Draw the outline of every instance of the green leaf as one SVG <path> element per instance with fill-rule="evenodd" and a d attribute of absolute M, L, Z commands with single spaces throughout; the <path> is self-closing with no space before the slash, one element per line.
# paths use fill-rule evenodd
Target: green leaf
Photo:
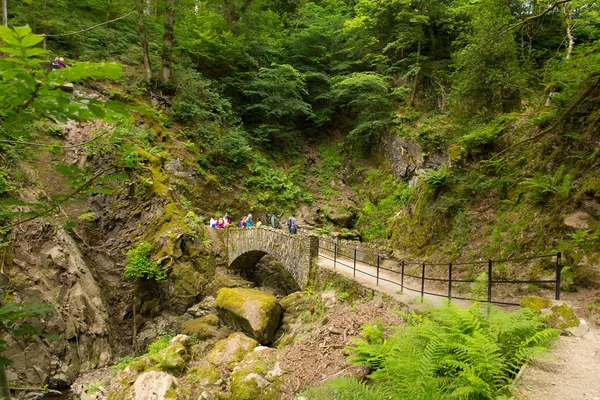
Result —
<path fill-rule="evenodd" d="M 106 113 L 101 107 L 94 105 L 90 104 L 89 103 L 88 108 L 97 118 L 103 118 L 106 114 Z"/>
<path fill-rule="evenodd" d="M 13 27 L 13 28 L 15 32 L 18 36 L 19 38 L 23 38 L 30 34 L 32 32 L 30 27 L 28 26 L 30 25 L 26 25 L 22 27 Z"/>
<path fill-rule="evenodd" d="M 38 55 L 44 54 L 48 54 L 50 52 L 46 50 L 38 47 L 39 48 L 34 48 L 26 49 L 25 52 L 25 56 L 28 57 L 32 57 Z"/>
<path fill-rule="evenodd" d="M 18 37 L 14 31 L 2 25 L 0 25 L 0 39 L 1 39 L 8 44 L 19 46 L 20 44 Z"/>
<path fill-rule="evenodd" d="M 29 34 L 23 38 L 21 42 L 21 46 L 24 47 L 31 47 L 43 41 L 45 37 L 32 34 Z"/>

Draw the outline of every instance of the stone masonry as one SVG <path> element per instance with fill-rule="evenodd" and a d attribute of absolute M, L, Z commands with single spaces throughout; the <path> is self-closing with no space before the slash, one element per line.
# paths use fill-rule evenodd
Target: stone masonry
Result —
<path fill-rule="evenodd" d="M 231 269 L 245 269 L 254 267 L 263 256 L 267 254 L 273 257 L 282 263 L 286 269 L 294 278 L 300 287 L 304 288 L 309 277 L 309 272 L 314 259 L 318 259 L 319 245 L 318 237 L 299 234 L 293 235 L 281 230 L 265 227 L 237 228 L 227 228 L 226 241 L 228 253 L 228 264 Z"/>

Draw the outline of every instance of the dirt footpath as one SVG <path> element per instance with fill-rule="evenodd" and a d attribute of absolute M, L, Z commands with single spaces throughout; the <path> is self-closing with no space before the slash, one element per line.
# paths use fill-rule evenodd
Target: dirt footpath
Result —
<path fill-rule="evenodd" d="M 525 367 L 515 385 L 514 397 L 519 400 L 600 400 L 600 334 L 599 329 L 592 329 L 583 337 L 560 337 L 552 351 L 554 356 L 549 359 L 541 360 Z"/>

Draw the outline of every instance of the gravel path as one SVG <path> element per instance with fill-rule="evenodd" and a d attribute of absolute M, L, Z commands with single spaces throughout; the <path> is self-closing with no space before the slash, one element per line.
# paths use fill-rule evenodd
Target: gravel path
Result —
<path fill-rule="evenodd" d="M 600 400 L 600 331 L 593 328 L 583 337 L 571 337 L 561 336 L 552 350 L 553 355 L 546 359 L 540 360 L 525 367 L 513 387 L 513 393 L 516 400 Z M 354 280 L 372 287 L 376 287 L 376 269 L 368 265 L 358 262 L 355 277 L 353 261 L 349 260 L 343 260 L 334 268 L 337 272 Z M 407 302 L 411 301 L 419 303 L 415 298 L 419 293 L 399 292 L 399 285 L 380 280 L 377 289 L 387 293 L 401 301 Z M 319 266 L 328 269 L 334 270 L 333 261 L 323 257 L 319 257 Z M 443 298 L 425 295 L 426 302 L 435 305 L 440 305 Z M 398 275 L 381 272 L 379 277 L 398 282 Z M 467 306 L 468 302 L 454 300 L 454 302 Z M 414 281 L 411 286 L 418 287 L 418 282 Z"/>
<path fill-rule="evenodd" d="M 514 397 L 518 400 L 600 400 L 600 344 L 597 339 L 599 334 L 598 330 L 591 330 L 585 337 L 560 337 L 552 351 L 554 355 L 552 359 L 538 361 L 525 367 L 515 385 Z"/>

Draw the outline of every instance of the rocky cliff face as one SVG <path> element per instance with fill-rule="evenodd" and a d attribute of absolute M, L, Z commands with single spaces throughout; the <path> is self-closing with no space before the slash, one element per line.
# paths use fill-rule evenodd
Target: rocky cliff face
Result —
<path fill-rule="evenodd" d="M 96 368 L 106 366 L 112 359 L 116 332 L 109 322 L 109 311 L 95 272 L 83 255 L 78 246 L 65 230 L 45 222 L 37 221 L 15 230 L 13 238 L 12 255 L 4 269 L 13 291 L 10 295 L 21 301 L 30 302 L 48 302 L 55 305 L 55 309 L 40 320 L 31 323 L 41 325 L 47 332 L 61 336 L 58 341 L 39 340 L 32 342 L 18 342 L 9 337 L 5 356 L 13 360 L 7 371 L 9 381 L 26 382 L 31 385 L 66 387 L 81 373 Z"/>
<path fill-rule="evenodd" d="M 450 160 L 449 156 L 442 152 L 432 152 L 426 155 L 422 147 L 412 139 L 395 135 L 388 135 L 383 137 L 379 147 L 379 151 L 383 156 L 386 161 L 390 163 L 393 175 L 398 179 L 404 179 L 411 178 L 415 172 L 420 172 L 421 170 L 430 168 L 437 169 L 444 163 L 449 164 Z"/>

